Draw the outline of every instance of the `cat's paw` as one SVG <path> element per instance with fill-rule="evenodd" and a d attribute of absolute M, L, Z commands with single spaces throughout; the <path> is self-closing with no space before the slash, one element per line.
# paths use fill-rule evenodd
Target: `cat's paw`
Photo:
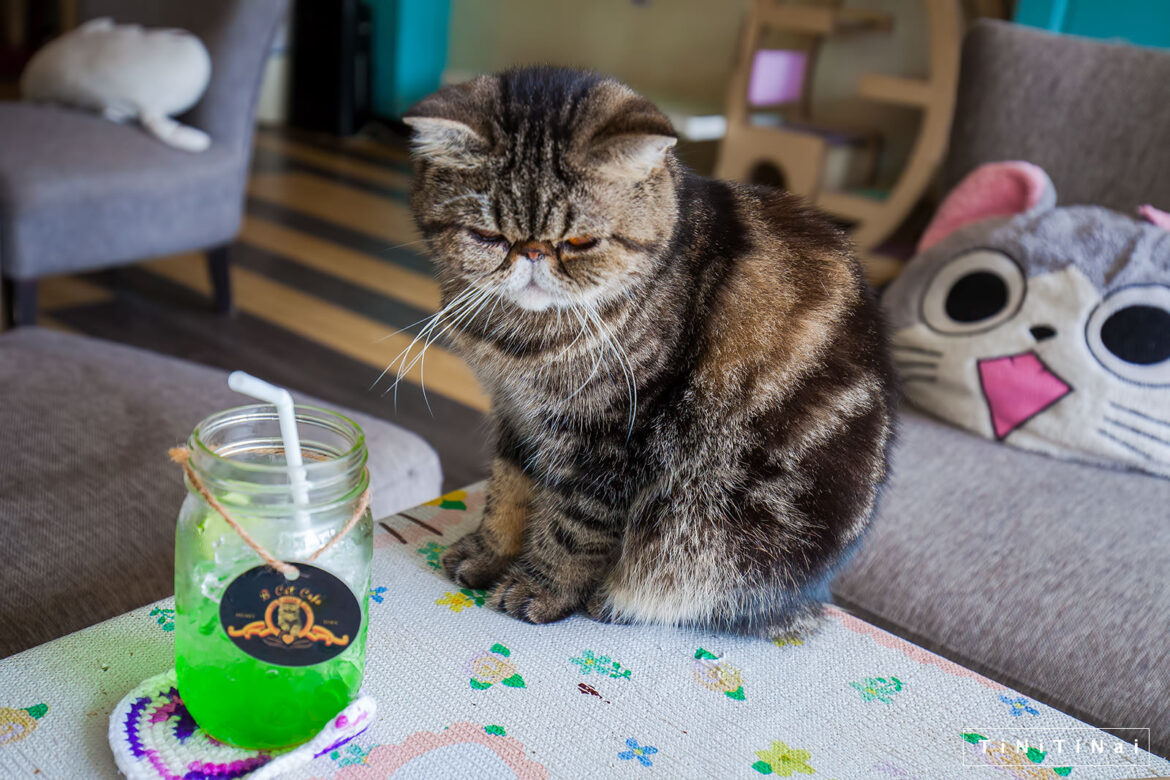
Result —
<path fill-rule="evenodd" d="M 513 566 L 491 594 L 489 604 L 492 608 L 529 623 L 549 623 L 563 619 L 576 610 L 580 603 L 580 595 L 559 590 L 552 586 L 539 582 L 520 567 Z"/>
<path fill-rule="evenodd" d="M 492 551 L 485 541 L 482 532 L 476 531 L 462 537 L 441 554 L 440 563 L 445 573 L 456 583 L 462 587 L 477 589 L 487 589 L 497 582 L 511 564 L 511 560 Z"/>

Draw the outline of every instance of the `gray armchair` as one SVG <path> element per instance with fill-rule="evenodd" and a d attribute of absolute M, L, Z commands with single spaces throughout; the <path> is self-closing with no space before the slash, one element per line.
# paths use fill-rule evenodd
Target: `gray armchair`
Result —
<path fill-rule="evenodd" d="M 211 54 L 213 69 L 210 85 L 201 102 L 181 120 L 211 134 L 212 148 L 197 155 L 171 148 L 134 126 L 119 125 L 82 110 L 0 101 L 0 264 L 11 323 L 28 324 L 36 319 L 36 281 L 44 276 L 105 268 L 171 253 L 207 250 L 217 310 L 227 311 L 231 304 L 226 247 L 240 228 L 258 88 L 272 37 L 288 0 L 81 0 L 82 19 L 111 15 L 116 21 L 187 29 L 201 37 Z"/>

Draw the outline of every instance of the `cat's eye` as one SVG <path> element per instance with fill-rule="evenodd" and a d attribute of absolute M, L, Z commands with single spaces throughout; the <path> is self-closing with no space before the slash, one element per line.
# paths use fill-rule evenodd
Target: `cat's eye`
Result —
<path fill-rule="evenodd" d="M 476 228 L 469 228 L 468 232 L 475 240 L 488 245 L 501 245 L 508 243 L 506 238 L 502 234 L 483 230 Z"/>
<path fill-rule="evenodd" d="M 1170 287 L 1150 284 L 1125 287 L 1108 296 L 1090 315 L 1086 328 L 1086 338 L 1091 351 L 1098 362 L 1118 377 L 1137 384 L 1159 386 L 1170 385 Z"/>
<path fill-rule="evenodd" d="M 565 239 L 562 243 L 562 247 L 567 248 L 571 250 L 582 251 L 595 247 L 599 243 L 599 239 L 591 236 L 576 236 Z"/>
<path fill-rule="evenodd" d="M 1026 280 L 1020 267 L 1006 254 L 993 249 L 975 249 L 956 256 L 939 269 L 928 285 L 922 300 L 922 319 L 933 329 L 944 334 L 959 335 L 980 332 L 996 327 L 1012 318 L 1020 308 L 1025 294 Z"/>

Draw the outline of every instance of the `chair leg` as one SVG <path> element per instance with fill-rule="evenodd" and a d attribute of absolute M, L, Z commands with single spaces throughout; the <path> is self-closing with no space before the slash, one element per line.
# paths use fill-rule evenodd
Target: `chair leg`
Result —
<path fill-rule="evenodd" d="M 223 314 L 230 312 L 232 308 L 232 299 L 230 277 L 230 262 L 229 247 L 225 245 L 208 251 L 207 256 L 208 268 L 213 290 L 214 307 L 216 312 Z"/>
<path fill-rule="evenodd" d="M 21 280 L 6 278 L 3 280 L 4 296 L 4 310 L 8 325 L 12 327 L 18 327 L 35 324 L 37 309 L 37 279 Z"/>

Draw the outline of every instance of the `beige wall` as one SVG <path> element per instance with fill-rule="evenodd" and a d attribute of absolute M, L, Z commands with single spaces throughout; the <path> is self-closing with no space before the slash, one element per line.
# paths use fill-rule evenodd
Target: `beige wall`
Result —
<path fill-rule="evenodd" d="M 747 0 L 648 0 L 644 6 L 628 0 L 452 0 L 449 55 L 449 74 L 456 78 L 519 64 L 546 63 L 592 68 L 616 76 L 655 100 L 703 111 L 722 112 L 740 29 L 748 4 Z M 897 19 L 892 32 L 830 41 L 823 47 L 814 82 L 814 114 L 834 124 L 860 124 L 880 128 L 886 140 L 879 178 L 887 182 L 896 178 L 917 132 L 918 116 L 914 110 L 872 104 L 852 97 L 858 76 L 872 72 L 909 76 L 924 76 L 927 70 L 924 3 L 941 0 L 846 0 L 845 5 L 888 11 Z"/>
<path fill-rule="evenodd" d="M 515 64 L 544 63 L 592 68 L 615 76 L 649 96 L 702 104 L 717 110 L 724 103 L 725 87 L 733 62 L 737 35 L 746 4 L 737 0 L 650 0 L 644 5 L 636 5 L 630 0 L 452 0 L 449 57 L 449 70 L 460 73 L 493 71 Z"/>

